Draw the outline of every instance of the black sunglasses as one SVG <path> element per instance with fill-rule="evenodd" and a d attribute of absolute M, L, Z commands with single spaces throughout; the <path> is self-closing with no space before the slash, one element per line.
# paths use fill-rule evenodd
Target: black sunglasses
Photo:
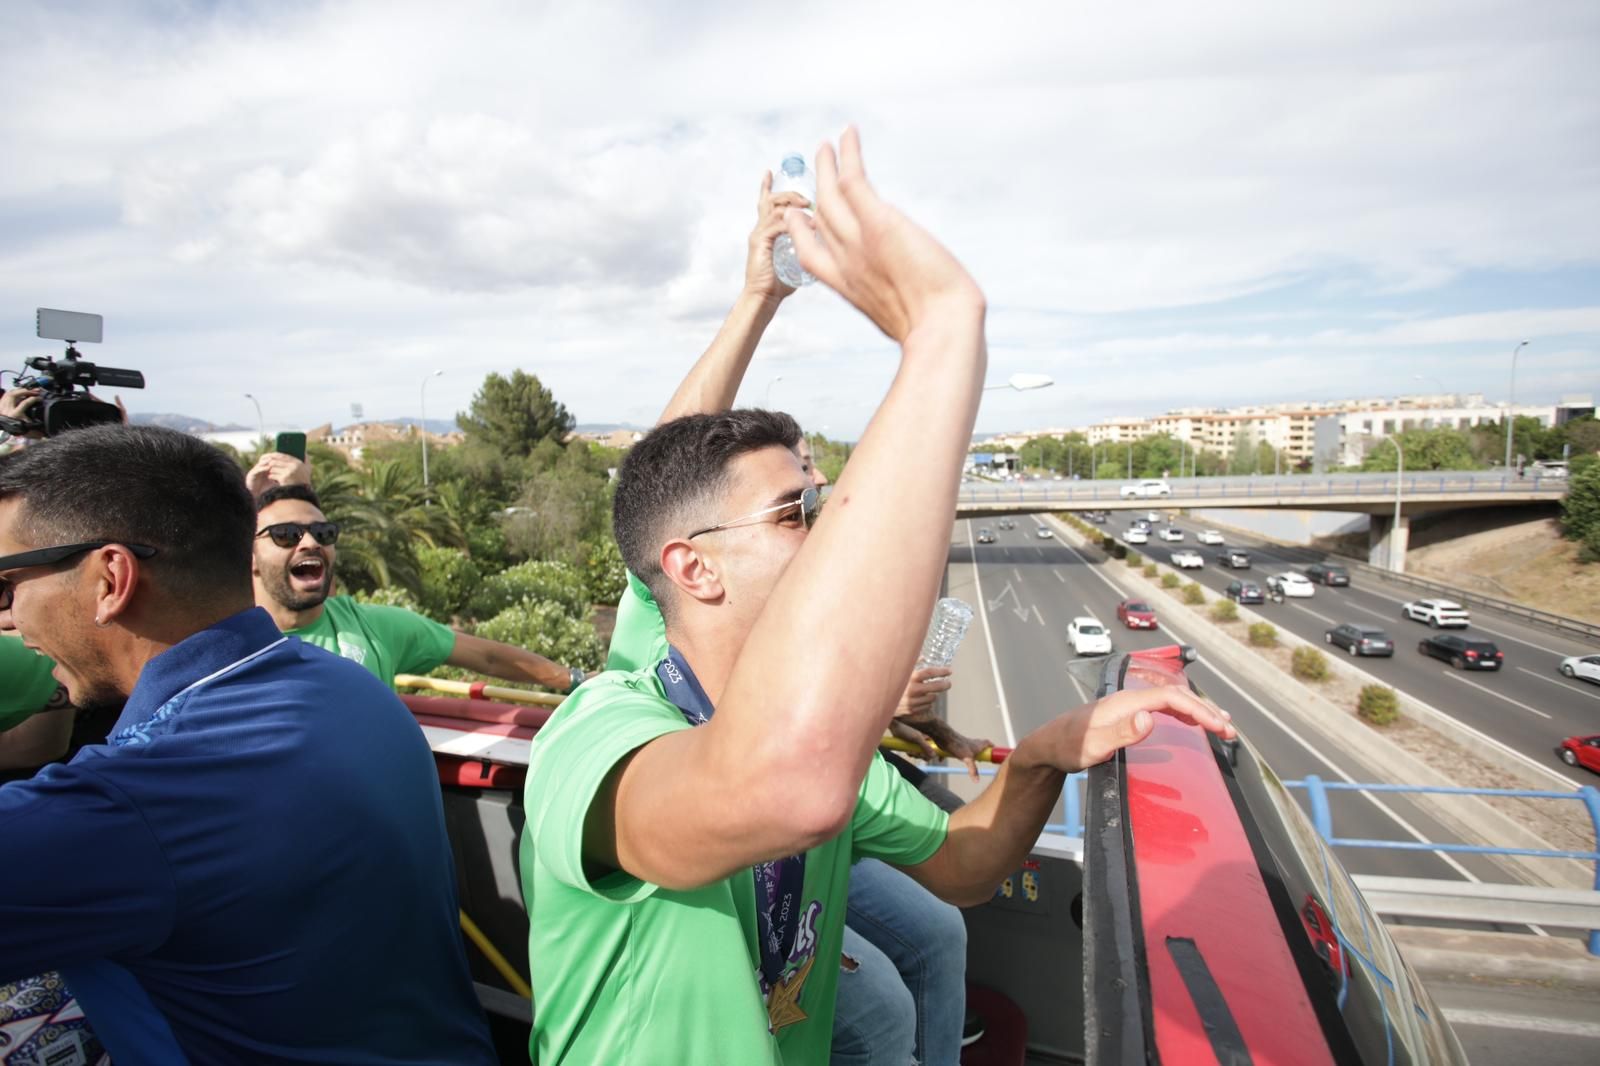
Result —
<path fill-rule="evenodd" d="M 111 540 L 97 540 L 36 549 L 7 556 L 0 556 L 0 574 L 9 571 L 55 565 L 99 548 L 123 542 Z M 0 576 L 0 610 L 9 610 L 13 601 L 14 584 L 8 577 Z M 122 544 L 138 558 L 145 559 L 157 554 L 157 548 L 138 544 Z"/>
<path fill-rule="evenodd" d="M 285 522 L 272 524 L 257 532 L 255 537 L 269 536 L 274 544 L 281 548 L 292 548 L 299 544 L 308 531 L 318 545 L 330 546 L 336 543 L 339 533 L 339 526 L 336 522 L 322 521 L 309 523 Z"/>

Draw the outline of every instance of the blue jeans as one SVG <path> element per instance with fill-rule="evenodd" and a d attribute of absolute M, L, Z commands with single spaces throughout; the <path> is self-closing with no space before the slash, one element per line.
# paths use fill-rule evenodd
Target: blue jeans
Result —
<path fill-rule="evenodd" d="M 831 1053 L 831 1066 L 954 1066 L 958 1063 L 965 1010 L 966 929 L 959 909 L 932 896 L 911 878 L 878 860 L 862 859 L 851 868 L 843 951 L 857 966 L 843 965 L 839 980 Z"/>

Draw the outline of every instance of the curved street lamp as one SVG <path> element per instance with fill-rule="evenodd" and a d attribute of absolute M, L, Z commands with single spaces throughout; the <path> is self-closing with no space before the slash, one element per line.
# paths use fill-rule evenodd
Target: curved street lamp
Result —
<path fill-rule="evenodd" d="M 1018 391 L 1029 391 L 1052 386 L 1055 382 L 1049 375 L 1034 373 L 1016 373 L 1009 378 L 1004 383 L 984 386 L 984 391 L 1008 388 Z"/>
<path fill-rule="evenodd" d="M 265 441 L 266 437 L 264 427 L 264 423 L 261 406 L 258 400 L 251 394 L 242 394 L 254 404 L 258 418 L 258 432 L 260 440 Z"/>
<path fill-rule="evenodd" d="M 432 503 L 427 493 L 429 482 L 425 404 L 425 396 L 426 386 L 430 380 L 443 374 L 444 369 L 436 369 L 423 377 L 419 391 L 419 410 L 421 418 L 419 428 L 422 444 L 422 471 L 425 493 L 425 503 Z"/>

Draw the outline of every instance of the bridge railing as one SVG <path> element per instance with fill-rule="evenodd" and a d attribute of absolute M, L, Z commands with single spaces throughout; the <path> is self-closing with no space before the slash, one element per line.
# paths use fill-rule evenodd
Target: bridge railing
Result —
<path fill-rule="evenodd" d="M 1443 853 L 1516 856 L 1581 860 L 1594 864 L 1593 890 L 1576 890 L 1517 885 L 1475 886 L 1448 881 L 1434 882 L 1404 878 L 1357 878 L 1358 885 L 1372 884 L 1377 896 L 1368 900 L 1379 913 L 1440 919 L 1541 924 L 1587 929 L 1589 954 L 1600 956 L 1600 790 L 1588 785 L 1569 792 L 1555 791 L 1326 782 L 1317 775 L 1308 775 L 1302 780 L 1282 782 L 1285 787 L 1305 790 L 1314 826 L 1329 846 Z M 1334 829 L 1329 794 L 1338 791 L 1445 794 L 1572 801 L 1584 804 L 1596 835 L 1596 846 L 1588 851 L 1496 847 L 1480 845 L 1338 837 Z"/>
<path fill-rule="evenodd" d="M 1567 479 L 1533 475 L 1519 478 L 1513 473 L 1440 472 L 1409 473 L 1397 478 L 1395 474 L 1228 476 L 1168 479 L 1171 495 L 1156 497 L 1123 496 L 1121 489 L 1133 479 L 1048 482 L 1022 482 L 962 486 L 957 501 L 976 504 L 1035 500 L 1071 503 L 1126 502 L 1136 505 L 1158 505 L 1176 500 L 1229 498 L 1314 499 L 1358 495 L 1393 497 L 1398 480 L 1402 497 L 1421 494 L 1547 494 L 1554 498 L 1566 493 Z"/>

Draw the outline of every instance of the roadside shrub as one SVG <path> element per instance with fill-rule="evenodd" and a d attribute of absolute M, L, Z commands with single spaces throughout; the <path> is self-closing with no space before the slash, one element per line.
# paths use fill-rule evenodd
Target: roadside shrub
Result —
<path fill-rule="evenodd" d="M 1176 588 L 1182 583 L 1180 578 L 1176 573 L 1169 572 L 1161 576 L 1161 584 L 1163 588 L 1170 589 Z"/>
<path fill-rule="evenodd" d="M 1120 559 L 1126 558 L 1129 553 L 1125 545 L 1121 543 L 1114 543 L 1110 549 L 1113 558 Z"/>
<path fill-rule="evenodd" d="M 1359 694 L 1357 707 L 1359 716 L 1372 724 L 1380 726 L 1391 724 L 1399 718 L 1397 694 L 1393 688 L 1375 684 L 1370 684 L 1362 687 Z"/>
<path fill-rule="evenodd" d="M 1156 564 L 1152 563 L 1147 563 L 1143 568 L 1143 575 L 1148 578 L 1153 578 L 1157 576 L 1158 568 Z"/>
<path fill-rule="evenodd" d="M 1190 582 L 1182 588 L 1183 603 L 1190 605 L 1200 605 L 1206 602 L 1202 586 L 1195 582 Z"/>
<path fill-rule="evenodd" d="M 1116 546 L 1116 542 L 1113 537 L 1104 534 L 1100 539 L 1100 545 L 1103 551 L 1110 553 L 1113 552 Z"/>
<path fill-rule="evenodd" d="M 1265 647 L 1273 647 L 1279 645 L 1278 636 L 1276 627 L 1267 622 L 1257 622 L 1250 625 L 1248 631 L 1249 643 L 1254 646 Z"/>
<path fill-rule="evenodd" d="M 1132 550 L 1127 550 L 1125 556 L 1127 565 L 1131 567 L 1141 566 L 1143 559 L 1141 554 Z"/>
<path fill-rule="evenodd" d="M 508 608 L 475 628 L 476 635 L 527 649 L 564 666 L 580 666 L 588 672 L 602 667 L 605 651 L 590 622 L 571 617 L 558 603 L 546 601 L 521 603 Z"/>
<path fill-rule="evenodd" d="M 584 576 L 589 604 L 616 604 L 627 587 L 626 569 L 614 538 L 605 536 L 591 543 L 587 555 Z"/>
<path fill-rule="evenodd" d="M 420 605 L 410 592 L 399 586 L 388 586 L 370 590 L 359 590 L 353 594 L 353 598 L 360 603 L 399 607 L 419 613 L 423 613 Z"/>
<path fill-rule="evenodd" d="M 1238 619 L 1238 608 L 1232 600 L 1220 599 L 1212 603 L 1209 613 L 1213 621 L 1222 622 L 1232 622 Z"/>
<path fill-rule="evenodd" d="M 1291 672 L 1295 677 L 1309 681 L 1321 681 L 1326 679 L 1330 673 L 1326 656 L 1319 649 L 1303 646 L 1295 649 L 1291 659 Z"/>
<path fill-rule="evenodd" d="M 538 560 L 521 563 L 485 579 L 471 601 L 471 614 L 478 619 L 492 619 L 516 604 L 553 603 L 573 619 L 587 619 L 591 602 L 584 575 L 568 563 Z"/>

